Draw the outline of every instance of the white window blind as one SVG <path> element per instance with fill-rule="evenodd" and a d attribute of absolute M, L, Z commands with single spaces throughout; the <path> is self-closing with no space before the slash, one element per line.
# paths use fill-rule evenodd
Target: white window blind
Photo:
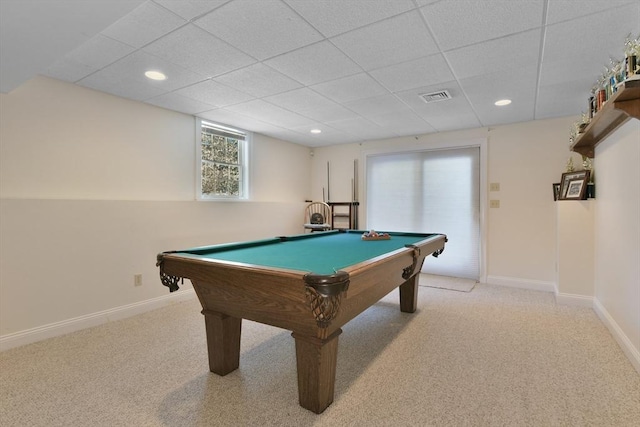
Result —
<path fill-rule="evenodd" d="M 425 262 L 422 272 L 449 276 L 478 279 L 480 263 L 480 188 L 479 147 L 461 148 L 368 156 L 367 162 L 367 229 L 431 233 L 445 233 L 449 239 L 444 252 L 438 259 Z"/>

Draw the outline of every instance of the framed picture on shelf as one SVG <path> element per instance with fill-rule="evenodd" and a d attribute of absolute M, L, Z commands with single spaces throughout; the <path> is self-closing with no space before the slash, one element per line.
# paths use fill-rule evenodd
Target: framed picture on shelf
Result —
<path fill-rule="evenodd" d="M 553 193 L 554 199 L 552 200 L 556 201 L 559 199 L 560 195 L 560 189 L 561 183 L 553 183 Z"/>
<path fill-rule="evenodd" d="M 584 170 L 582 171 L 563 173 L 560 185 L 560 191 L 558 200 L 585 200 L 587 185 L 590 175 L 590 170 Z"/>

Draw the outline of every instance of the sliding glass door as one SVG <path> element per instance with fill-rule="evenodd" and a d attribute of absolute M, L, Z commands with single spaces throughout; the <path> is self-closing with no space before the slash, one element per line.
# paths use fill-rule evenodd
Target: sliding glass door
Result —
<path fill-rule="evenodd" d="M 479 279 L 480 265 L 480 147 L 459 148 L 367 156 L 367 225 L 368 229 L 434 233 L 445 233 L 449 239 L 444 252 L 436 262 L 425 262 L 422 272 L 449 276 Z"/>

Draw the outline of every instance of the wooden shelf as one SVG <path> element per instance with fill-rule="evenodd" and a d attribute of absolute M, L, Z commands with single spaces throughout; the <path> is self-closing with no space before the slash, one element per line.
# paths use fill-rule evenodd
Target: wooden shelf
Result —
<path fill-rule="evenodd" d="M 632 118 L 640 119 L 640 80 L 630 80 L 623 83 L 615 94 L 606 102 L 602 108 L 593 118 L 583 133 L 578 136 L 575 142 L 571 145 L 570 149 L 583 155 L 592 158 L 594 157 L 595 147 L 610 134 L 627 121 Z"/>

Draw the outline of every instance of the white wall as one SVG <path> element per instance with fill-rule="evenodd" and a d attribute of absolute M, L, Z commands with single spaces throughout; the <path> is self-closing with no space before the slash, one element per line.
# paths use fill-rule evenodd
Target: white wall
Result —
<path fill-rule="evenodd" d="M 630 358 L 636 369 L 640 372 L 640 168 L 640 120 L 632 119 L 596 147 L 595 154 L 596 199 L 595 210 L 595 299 L 596 311 L 610 329 Z"/>
<path fill-rule="evenodd" d="M 594 301 L 594 214 L 596 198 L 582 201 L 574 200 L 556 202 L 557 238 L 557 266 L 556 289 L 556 301 L 572 305 L 580 305 L 593 307 Z"/>
<path fill-rule="evenodd" d="M 195 121 L 193 117 L 79 87 L 52 79 L 38 77 L 0 98 L 0 344 L 5 348 L 104 320 L 120 309 L 144 306 L 147 302 L 167 299 L 168 290 L 160 284 L 154 258 L 158 252 L 195 246 L 297 233 L 301 233 L 305 198 L 309 198 L 311 162 L 309 148 L 255 134 L 252 143 L 252 202 L 195 202 Z M 143 286 L 133 287 L 133 274 L 143 274 Z"/>
<path fill-rule="evenodd" d="M 358 159 L 361 203 L 359 214 L 361 221 L 360 228 L 366 228 L 366 215 L 364 169 L 365 156 L 370 153 L 436 148 L 467 144 L 471 141 L 486 140 L 487 153 L 484 183 L 500 183 L 500 192 L 483 191 L 485 207 L 489 198 L 500 200 L 500 209 L 485 209 L 486 243 L 486 270 L 487 282 L 551 291 L 555 288 L 556 266 L 555 204 L 553 200 L 552 183 L 559 182 L 568 157 L 572 157 L 576 166 L 580 165 L 582 157 L 568 150 L 569 129 L 576 117 L 567 117 L 495 127 L 391 139 L 354 144 L 318 148 L 314 150 L 312 176 L 312 193 L 315 200 L 322 199 L 322 188 L 327 186 L 327 161 L 331 167 L 331 201 L 351 201 L 351 180 L 353 176 L 353 160 Z"/>
<path fill-rule="evenodd" d="M 500 209 L 488 209 L 488 281 L 496 283 L 517 283 L 527 288 L 553 291 L 555 287 L 556 269 L 556 213 L 553 198 L 552 183 L 559 182 L 568 158 L 572 157 L 576 168 L 580 170 L 581 156 L 570 152 L 568 146 L 570 128 L 576 117 L 568 117 L 557 119 L 541 120 L 491 128 L 489 133 L 488 182 L 500 183 L 500 192 L 490 192 L 488 197 L 500 200 Z"/>

